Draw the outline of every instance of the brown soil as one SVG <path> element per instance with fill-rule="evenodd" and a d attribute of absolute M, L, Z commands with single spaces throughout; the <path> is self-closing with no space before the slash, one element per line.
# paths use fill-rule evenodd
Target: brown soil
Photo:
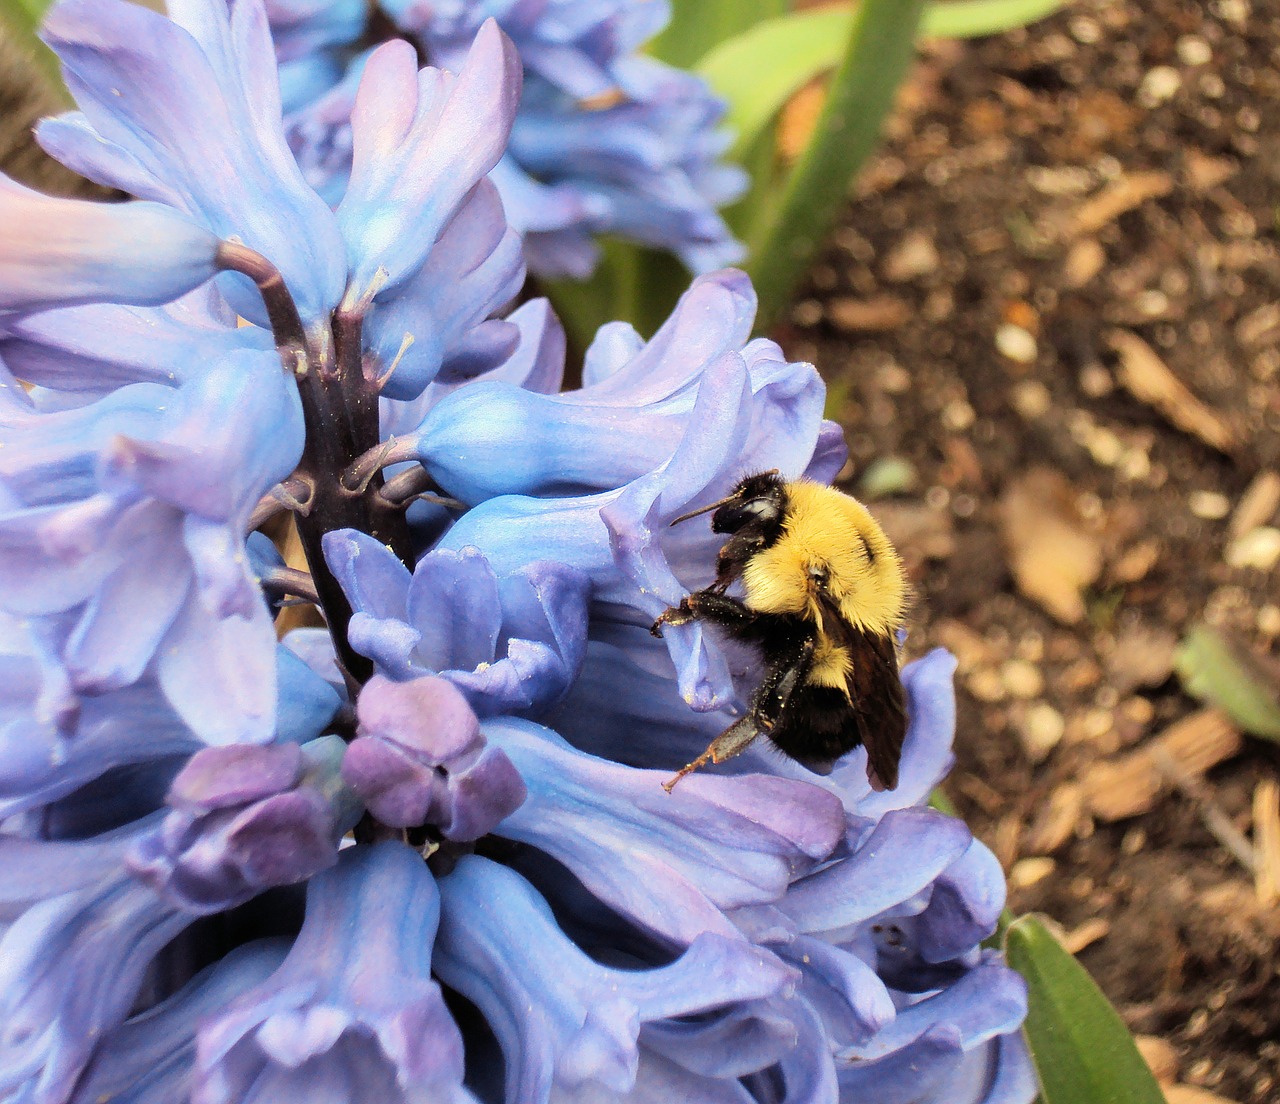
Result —
<path fill-rule="evenodd" d="M 1223 762 L 1179 789 L 1150 757 L 1109 803 L 1091 766 L 1119 763 L 1202 706 L 1184 693 L 1172 667 L 1173 645 L 1197 619 L 1225 629 L 1264 660 L 1280 652 L 1280 568 L 1263 553 L 1248 567 L 1225 561 L 1244 493 L 1280 465 L 1280 1 L 1086 0 L 1023 33 L 928 49 L 891 125 L 890 141 L 863 175 L 852 206 L 779 334 L 793 356 L 813 358 L 831 382 L 832 413 L 849 428 L 849 486 L 872 498 L 877 479 L 899 488 L 874 504 L 911 564 L 917 593 L 909 651 L 945 642 L 961 656 L 959 762 L 946 791 L 1011 873 L 1011 908 L 1054 916 L 1133 1030 L 1173 1044 L 1177 1078 L 1244 1104 L 1280 1098 L 1280 912 L 1205 822 L 1216 812 L 1248 838 L 1256 785 L 1280 775 L 1280 748 L 1196 717 L 1191 747 Z M 1158 402 L 1141 383 L 1164 365 L 1192 392 Z M 1048 532 L 1048 551 L 1014 575 L 1013 556 Z M 1250 525 L 1278 525 L 1275 505 Z"/>

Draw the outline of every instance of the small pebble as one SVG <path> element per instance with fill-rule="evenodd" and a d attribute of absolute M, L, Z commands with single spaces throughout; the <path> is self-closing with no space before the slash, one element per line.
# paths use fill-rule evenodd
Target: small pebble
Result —
<path fill-rule="evenodd" d="M 1178 39 L 1176 45 L 1176 51 L 1179 58 L 1185 65 L 1196 66 L 1206 64 L 1212 60 L 1212 50 L 1209 43 L 1204 38 L 1197 35 L 1185 34 Z"/>
<path fill-rule="evenodd" d="M 995 337 L 996 348 L 1005 357 L 1017 363 L 1030 364 L 1036 360 L 1038 349 L 1036 338 L 1024 328 L 1006 322 L 998 328 Z"/>
<path fill-rule="evenodd" d="M 1144 77 L 1138 91 L 1138 99 L 1143 106 L 1155 107 L 1172 98 L 1182 86 L 1182 76 L 1176 68 L 1167 65 L 1154 67 Z"/>
<path fill-rule="evenodd" d="M 1202 491 L 1195 491 L 1188 496 L 1189 507 L 1193 515 L 1204 520 L 1219 520 L 1227 516 L 1231 508 L 1231 504 L 1227 496 L 1218 492 Z"/>
<path fill-rule="evenodd" d="M 1243 535 L 1228 546 L 1225 555 L 1226 562 L 1233 567 L 1241 568 L 1246 567 L 1265 572 L 1271 570 L 1280 559 L 1280 529 L 1264 526 L 1260 526 Z"/>
<path fill-rule="evenodd" d="M 1038 696 L 1043 690 L 1044 682 L 1042 673 L 1035 665 L 1023 659 L 1010 659 L 1001 666 L 1000 673 L 1001 681 L 1008 695 L 1015 698 L 1028 699 Z"/>
<path fill-rule="evenodd" d="M 1114 379 L 1109 371 L 1102 365 L 1096 362 L 1092 362 L 1082 368 L 1079 375 L 1079 383 L 1082 391 L 1088 396 L 1094 398 L 1104 397 L 1112 392 L 1115 387 Z"/>
<path fill-rule="evenodd" d="M 1020 415 L 1030 421 L 1041 417 L 1048 412 L 1052 404 L 1052 396 L 1047 387 L 1039 381 L 1029 380 L 1019 382 L 1014 388 L 1012 394 L 1013 405 Z"/>
<path fill-rule="evenodd" d="M 1006 695 L 1006 690 L 999 673 L 991 668 L 980 668 L 971 672 L 966 681 L 967 687 L 972 695 L 980 701 L 991 703 L 1003 700 Z"/>
<path fill-rule="evenodd" d="M 1019 727 L 1019 731 L 1024 749 L 1030 759 L 1037 763 L 1043 761 L 1061 740 L 1065 731 L 1065 721 L 1062 714 L 1052 706 L 1044 702 L 1035 702 L 1027 711 Z"/>
<path fill-rule="evenodd" d="M 1028 888 L 1052 875 L 1056 868 L 1056 862 L 1053 858 L 1045 856 L 1036 856 L 1022 859 L 1015 863 L 1009 873 L 1009 883 L 1016 888 Z"/>

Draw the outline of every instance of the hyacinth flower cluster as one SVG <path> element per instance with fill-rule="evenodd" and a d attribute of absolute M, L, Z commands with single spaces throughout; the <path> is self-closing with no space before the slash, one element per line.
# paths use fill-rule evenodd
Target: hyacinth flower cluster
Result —
<path fill-rule="evenodd" d="M 860 750 L 822 779 L 762 746 L 667 793 L 660 784 L 722 728 L 751 685 L 750 664 L 694 623 L 651 637 L 654 616 L 712 577 L 718 541 L 706 527 L 668 522 L 721 496 L 749 469 L 829 481 L 845 459 L 816 371 L 751 333 L 755 297 L 739 272 L 700 277 L 650 341 L 622 323 L 603 327 L 586 355 L 581 388 L 562 392 L 565 337 L 544 301 L 509 308 L 525 278 L 520 239 L 491 180 L 516 116 L 524 65 L 495 23 L 484 24 L 454 72 L 420 67 L 412 46 L 391 41 L 366 58 L 350 117 L 351 174 L 336 206 L 312 189 L 287 142 L 275 50 L 261 0 L 172 0 L 169 19 L 123 0 L 63 0 L 44 26 L 80 110 L 42 123 L 37 137 L 64 164 L 136 198 L 115 205 L 54 198 L 0 180 L 0 1100 L 25 1102 L 645 1102 L 1029 1104 L 1035 1081 L 1018 1030 L 1027 1008 L 1024 982 L 983 945 L 1004 903 L 1001 869 L 965 826 L 924 804 L 952 760 L 952 658 L 935 651 L 904 668 L 911 720 L 897 789 L 872 792 Z M 325 625 L 276 635 L 275 613 L 286 600 L 314 605 Z M 306 564 L 286 563 L 261 529 L 290 518 Z"/>
<path fill-rule="evenodd" d="M 644 55 L 640 48 L 670 22 L 670 5 L 662 0 L 382 0 L 372 19 L 364 0 L 266 0 L 280 61 L 288 139 L 310 185 L 336 206 L 345 192 L 351 164 L 350 112 L 370 50 L 368 43 L 392 33 L 407 37 L 430 65 L 457 71 L 487 19 L 495 20 L 517 49 L 525 84 L 505 153 L 489 174 L 501 193 L 507 220 L 523 234 L 528 268 L 539 276 L 584 279 L 595 269 L 601 253 L 595 239 L 603 234 L 676 253 L 693 273 L 704 273 L 741 260 L 744 251 L 717 210 L 742 195 L 748 181 L 741 169 L 721 161 L 732 137 L 718 125 L 726 109 L 701 77 Z"/>

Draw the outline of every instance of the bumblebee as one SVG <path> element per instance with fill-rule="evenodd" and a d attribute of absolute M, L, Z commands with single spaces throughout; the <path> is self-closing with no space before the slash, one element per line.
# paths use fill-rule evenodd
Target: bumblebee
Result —
<path fill-rule="evenodd" d="M 720 763 L 738 754 L 763 734 L 781 751 L 817 773 L 828 774 L 837 759 L 860 745 L 868 748 L 867 778 L 876 790 L 895 788 L 906 727 L 905 695 L 899 676 L 896 636 L 903 621 L 908 592 L 901 561 L 884 532 L 861 503 L 828 486 L 806 481 L 785 481 L 775 470 L 745 477 L 727 498 L 674 519 L 672 526 L 713 510 L 712 531 L 730 536 L 719 552 L 714 584 L 688 596 L 660 616 L 650 630 L 660 637 L 663 625 L 681 625 L 698 619 L 716 625 L 730 636 L 759 647 L 765 675 L 751 697 L 748 711 L 709 745 L 706 751 L 663 785 L 669 792 L 681 778 L 708 762 Z M 728 595 L 728 588 L 740 582 L 743 599 Z"/>

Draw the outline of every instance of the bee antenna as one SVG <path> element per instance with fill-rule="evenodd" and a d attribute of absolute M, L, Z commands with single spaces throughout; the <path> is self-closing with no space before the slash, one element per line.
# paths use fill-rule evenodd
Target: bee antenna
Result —
<path fill-rule="evenodd" d="M 712 511 L 729 502 L 735 496 L 731 495 L 725 498 L 698 509 L 689 512 L 679 516 L 672 520 L 669 525 L 674 526 L 679 523 Z"/>

